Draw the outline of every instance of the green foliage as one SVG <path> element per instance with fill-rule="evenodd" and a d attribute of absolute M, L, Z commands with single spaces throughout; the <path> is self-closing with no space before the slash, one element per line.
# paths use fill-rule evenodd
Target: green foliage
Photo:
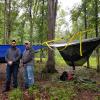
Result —
<path fill-rule="evenodd" d="M 52 87 L 48 84 L 44 84 L 46 85 L 40 87 L 37 85 L 33 85 L 33 86 L 28 89 L 30 90 L 28 90 L 30 95 L 33 96 L 34 95 L 36 99 L 38 98 L 42 98 L 40 97 L 40 93 L 42 97 L 42 94 L 46 95 L 44 96 L 49 95 L 49 99 L 52 100 L 56 100 L 54 99 L 61 100 L 71 100 L 75 95 L 76 97 L 75 89 L 74 91 L 74 86 L 73 82 L 65 83 L 67 82 L 63 83 L 58 83 L 60 82 L 57 83 L 56 81 L 55 86 L 53 84 Z"/>
<path fill-rule="evenodd" d="M 9 100 L 23 100 L 23 92 L 18 88 L 13 90 L 9 93 Z"/>
<path fill-rule="evenodd" d="M 55 29 L 56 33 L 55 31 L 56 37 L 56 38 L 60 38 L 65 36 L 66 34 L 69 35 L 67 33 L 69 32 L 69 28 L 65 26 L 69 25 L 68 24 L 68 22 L 66 20 L 67 12 L 59 6 L 58 15 L 56 21 L 56 31 Z"/>
<path fill-rule="evenodd" d="M 100 100 L 100 96 L 95 96 L 94 100 Z"/>
<path fill-rule="evenodd" d="M 39 92 L 39 86 L 36 84 L 32 85 L 28 90 L 30 95 L 34 94 L 38 92 Z"/>
<path fill-rule="evenodd" d="M 25 39 L 29 39 L 31 37 L 29 36 L 30 34 L 29 12 L 29 8 L 28 1 L 26 0 L 22 0 L 18 1 L 14 0 L 12 1 L 11 2 L 11 16 L 10 14 L 11 20 L 10 18 L 11 30 L 10 38 L 9 40 L 13 38 L 14 38 L 19 41 L 17 42 L 20 44 L 22 44 Z M 48 1 L 44 0 L 44 4 L 43 5 L 43 1 L 38 0 L 34 0 L 32 4 L 32 20 L 33 24 L 32 22 L 33 28 L 32 39 L 34 43 L 39 42 L 37 43 L 41 43 L 41 42 L 46 40 L 47 36 L 47 25 L 48 27 L 47 22 L 47 2 Z M 0 36 L 2 39 L 1 38 L 0 43 L 3 43 L 4 42 L 3 37 L 4 39 L 4 34 L 7 33 L 3 31 L 7 31 L 5 29 L 5 25 L 7 24 L 5 19 L 4 18 L 5 2 L 0 1 Z M 6 14 L 7 16 L 7 13 Z"/>
<path fill-rule="evenodd" d="M 86 90 L 97 92 L 100 92 L 100 89 L 98 88 L 96 83 L 94 83 L 87 81 L 89 82 L 84 83 L 84 82 L 79 84 L 75 84 L 77 85 L 75 86 L 79 88 L 77 89 Z"/>
<path fill-rule="evenodd" d="M 74 88 L 72 84 L 70 85 L 70 83 L 68 83 L 66 84 L 64 83 L 64 87 L 63 86 L 58 88 L 58 87 L 52 87 L 49 89 L 49 94 L 50 94 L 50 100 L 55 100 L 56 98 L 57 100 L 71 100 L 76 95 L 76 93 L 75 94 Z M 72 85 L 72 86 L 71 85 Z"/>
<path fill-rule="evenodd" d="M 72 16 L 71 14 L 72 24 L 72 32 L 77 32 L 78 31 L 85 30 L 85 15 L 86 17 L 87 29 L 92 29 L 92 31 L 88 32 L 87 31 L 87 35 L 88 37 L 92 37 L 96 36 L 95 33 L 95 15 L 96 13 L 94 8 L 95 6 L 95 0 L 82 0 L 82 1 L 81 5 L 73 8 L 71 12 Z M 100 11 L 99 9 L 100 9 L 99 5 L 100 7 L 100 3 L 99 0 L 97 0 L 98 2 L 98 13 L 99 15 Z M 100 17 L 98 17 L 98 23 L 100 23 Z M 86 9 L 86 12 L 83 10 Z M 84 39 L 84 34 L 83 37 Z M 100 27 L 99 25 L 98 27 Z"/>

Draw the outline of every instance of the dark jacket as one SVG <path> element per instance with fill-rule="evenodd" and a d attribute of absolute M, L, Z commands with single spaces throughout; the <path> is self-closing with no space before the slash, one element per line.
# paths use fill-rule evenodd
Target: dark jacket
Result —
<path fill-rule="evenodd" d="M 25 49 L 25 51 L 23 53 L 22 60 L 23 64 L 32 65 L 33 65 L 33 62 L 34 58 L 33 60 L 34 56 L 34 52 L 31 48 L 29 49 Z"/>
<path fill-rule="evenodd" d="M 13 61 L 13 64 L 19 64 L 20 58 L 21 58 L 21 54 L 20 49 L 16 47 L 17 48 L 12 48 L 12 47 L 8 49 L 5 57 L 6 62 L 11 61 Z"/>

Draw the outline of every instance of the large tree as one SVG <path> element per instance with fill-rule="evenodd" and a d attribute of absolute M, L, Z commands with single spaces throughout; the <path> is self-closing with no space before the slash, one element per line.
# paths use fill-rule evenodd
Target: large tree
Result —
<path fill-rule="evenodd" d="M 84 9 L 83 12 L 84 10 L 84 27 L 86 31 L 88 26 L 87 25 L 87 1 L 85 0 L 83 2 L 84 7 L 83 5 Z M 90 65 L 89 64 L 89 59 L 87 57 L 87 67 L 88 69 Z M 85 39 L 87 39 L 87 30 L 85 33 Z"/>
<path fill-rule="evenodd" d="M 48 37 L 47 35 L 48 40 L 53 40 L 55 37 L 55 25 L 56 19 L 57 5 L 58 1 L 56 0 L 48 0 Z M 46 67 L 47 70 L 45 71 L 50 72 L 55 72 L 56 71 L 55 68 L 55 57 L 54 59 L 55 55 L 54 51 L 53 51 L 49 49 L 48 50 L 48 58 L 47 62 Z"/>
<path fill-rule="evenodd" d="M 95 6 L 95 27 L 96 37 L 100 36 L 99 35 L 98 30 L 98 0 L 94 0 Z M 99 54 L 99 49 L 96 50 L 97 58 L 97 71 L 100 72 L 100 67 Z"/>
<path fill-rule="evenodd" d="M 32 12 L 32 7 L 33 1 L 32 0 L 28 0 L 29 12 L 29 16 L 30 28 L 30 32 L 29 30 L 31 44 L 32 44 L 32 39 L 33 29 L 33 25 Z"/>
<path fill-rule="evenodd" d="M 8 45 L 11 33 L 11 0 L 5 0 L 5 5 L 4 18 L 4 34 L 5 42 L 4 40 L 5 44 L 7 43 Z"/>

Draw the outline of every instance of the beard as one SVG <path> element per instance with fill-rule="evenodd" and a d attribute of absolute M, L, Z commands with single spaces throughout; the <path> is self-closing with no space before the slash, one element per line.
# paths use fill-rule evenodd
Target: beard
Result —
<path fill-rule="evenodd" d="M 16 48 L 16 46 L 12 46 L 12 48 Z"/>

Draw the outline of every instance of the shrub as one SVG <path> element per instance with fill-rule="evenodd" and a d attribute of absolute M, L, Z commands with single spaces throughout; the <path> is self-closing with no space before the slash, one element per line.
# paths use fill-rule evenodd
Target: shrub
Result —
<path fill-rule="evenodd" d="M 23 92 L 18 88 L 16 89 L 15 89 L 10 92 L 8 98 L 9 96 L 9 100 L 23 100 Z"/>

